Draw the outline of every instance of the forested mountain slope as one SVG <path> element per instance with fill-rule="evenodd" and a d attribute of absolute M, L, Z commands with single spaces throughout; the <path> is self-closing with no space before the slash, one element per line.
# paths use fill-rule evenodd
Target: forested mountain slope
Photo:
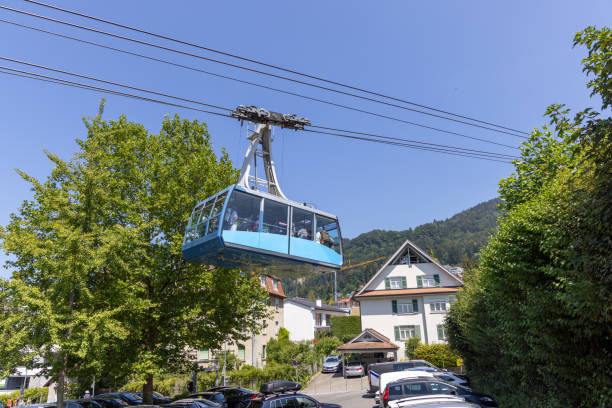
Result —
<path fill-rule="evenodd" d="M 429 253 L 433 253 L 434 257 L 443 264 L 459 264 L 463 256 L 473 257 L 487 241 L 492 230 L 496 225 L 499 212 L 497 207 L 500 202 L 497 198 L 479 204 L 442 221 L 436 221 L 403 231 L 394 231 L 374 230 L 344 241 L 344 265 L 357 263 L 382 256 L 390 256 L 407 238 Z M 307 278 L 301 283 L 294 280 L 283 280 L 285 292 L 289 296 L 315 297 L 328 300 L 333 296 L 333 274 Z M 338 293 L 347 294 L 366 282 L 377 270 L 384 260 L 348 271 L 338 273 Z"/>

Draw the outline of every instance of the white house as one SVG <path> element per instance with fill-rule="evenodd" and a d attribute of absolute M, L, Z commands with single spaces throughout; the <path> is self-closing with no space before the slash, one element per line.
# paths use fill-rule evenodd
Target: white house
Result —
<path fill-rule="evenodd" d="M 284 322 L 283 326 L 289 331 L 290 341 L 296 341 L 313 340 L 315 337 L 315 331 L 320 330 L 330 330 L 331 320 L 331 316 L 348 316 L 350 312 L 349 309 L 331 306 L 324 304 L 319 299 L 315 302 L 302 298 L 289 298 L 284 300 Z"/>
<path fill-rule="evenodd" d="M 450 272 L 410 241 L 406 241 L 387 261 L 382 267 L 353 297 L 360 302 L 361 312 L 361 325 L 375 330 L 395 341 L 400 348 L 397 355 L 404 356 L 404 342 L 414 336 L 420 337 L 422 342 L 428 344 L 446 342 L 446 333 L 443 324 L 447 312 L 456 298 L 456 293 L 463 284 L 462 280 Z"/>

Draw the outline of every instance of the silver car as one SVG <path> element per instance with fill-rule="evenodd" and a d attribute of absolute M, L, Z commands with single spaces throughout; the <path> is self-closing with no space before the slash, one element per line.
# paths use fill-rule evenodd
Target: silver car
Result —
<path fill-rule="evenodd" d="M 359 376 L 363 376 L 364 374 L 364 369 L 360 362 L 348 362 L 345 368 L 345 373 L 346 377 Z"/>
<path fill-rule="evenodd" d="M 466 401 L 461 397 L 446 395 L 429 395 L 427 396 L 418 396 L 389 401 L 388 406 L 390 408 L 479 408 L 479 406 L 475 404 Z"/>
<path fill-rule="evenodd" d="M 324 373 L 333 373 L 341 371 L 342 363 L 342 362 L 339 356 L 335 355 L 330 355 L 328 356 L 327 356 L 323 364 L 322 371 Z"/>

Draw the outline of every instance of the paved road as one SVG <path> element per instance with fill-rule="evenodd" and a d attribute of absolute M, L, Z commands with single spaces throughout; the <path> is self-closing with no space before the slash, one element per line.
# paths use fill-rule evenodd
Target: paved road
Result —
<path fill-rule="evenodd" d="M 341 392 L 318 394 L 307 393 L 320 402 L 337 404 L 344 408 L 373 408 L 375 404 L 375 400 L 367 395 L 363 392 L 358 390 L 353 390 L 346 392 Z"/>
<path fill-rule="evenodd" d="M 317 373 L 311 380 L 303 392 L 313 395 L 325 393 L 334 393 L 352 391 L 361 391 L 366 392 L 369 386 L 368 381 L 368 377 L 356 377 L 344 379 L 340 373 L 329 374 Z"/>

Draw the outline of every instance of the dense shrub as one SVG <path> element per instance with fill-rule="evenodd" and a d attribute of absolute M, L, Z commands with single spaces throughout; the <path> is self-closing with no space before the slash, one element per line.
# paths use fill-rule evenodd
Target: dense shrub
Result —
<path fill-rule="evenodd" d="M 410 339 L 405 342 L 405 354 L 408 359 L 415 359 L 414 354 L 415 349 L 422 345 L 420 337 L 411 337 Z"/>
<path fill-rule="evenodd" d="M 325 356 L 333 353 L 342 343 L 338 338 L 334 337 L 326 337 L 319 340 L 314 346 L 314 352 L 319 356 Z"/>
<path fill-rule="evenodd" d="M 440 368 L 455 367 L 459 356 L 448 344 L 435 344 L 427 345 L 421 344 L 413 350 L 413 358 L 425 360 Z"/>
<path fill-rule="evenodd" d="M 332 335 L 338 338 L 342 343 L 346 343 L 358 335 L 361 331 L 361 321 L 360 316 L 332 316 L 331 321 L 331 329 Z"/>

